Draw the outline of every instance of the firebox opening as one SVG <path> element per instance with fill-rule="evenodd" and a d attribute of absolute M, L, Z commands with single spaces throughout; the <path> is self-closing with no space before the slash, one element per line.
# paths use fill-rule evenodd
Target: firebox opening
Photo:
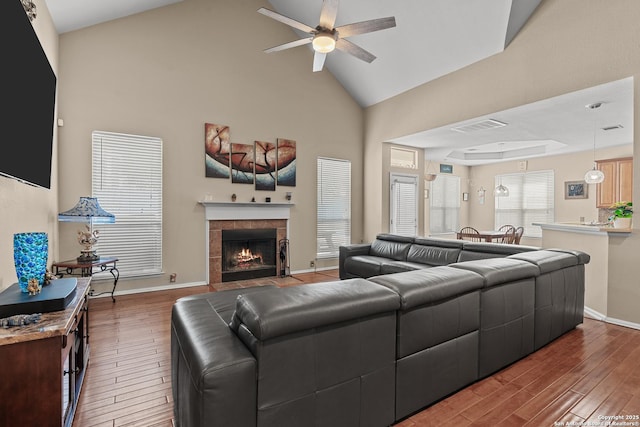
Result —
<path fill-rule="evenodd" d="M 276 249 L 277 229 L 258 229 L 222 230 L 222 282 L 273 276 L 277 275 L 276 256 Z"/>

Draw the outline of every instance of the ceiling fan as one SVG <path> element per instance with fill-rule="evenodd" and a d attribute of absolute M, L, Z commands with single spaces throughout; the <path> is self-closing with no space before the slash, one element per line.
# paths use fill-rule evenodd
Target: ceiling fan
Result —
<path fill-rule="evenodd" d="M 319 24 L 314 28 L 266 8 L 260 8 L 258 12 L 301 31 L 310 34 L 310 36 L 264 50 L 268 53 L 275 52 L 311 43 L 314 50 L 313 72 L 321 71 L 327 54 L 337 48 L 362 60 L 371 63 L 376 57 L 368 51 L 345 39 L 347 37 L 391 28 L 396 26 L 395 17 L 379 18 L 345 25 L 334 28 L 338 8 L 339 0 L 323 0 Z"/>

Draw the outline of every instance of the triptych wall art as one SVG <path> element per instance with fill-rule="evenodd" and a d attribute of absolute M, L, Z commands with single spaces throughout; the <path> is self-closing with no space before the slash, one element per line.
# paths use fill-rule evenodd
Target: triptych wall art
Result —
<path fill-rule="evenodd" d="M 254 184 L 256 190 L 275 190 L 276 185 L 287 186 L 296 186 L 296 141 L 278 138 L 276 143 L 261 141 L 256 141 L 252 144 L 230 143 L 230 126 L 205 123 L 205 163 L 206 177 L 231 179 L 232 183 Z"/>

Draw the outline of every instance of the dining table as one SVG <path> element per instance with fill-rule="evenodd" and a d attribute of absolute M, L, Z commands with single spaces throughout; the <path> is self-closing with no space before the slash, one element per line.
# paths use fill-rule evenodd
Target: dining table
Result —
<path fill-rule="evenodd" d="M 486 230 L 482 231 L 479 231 L 479 234 L 471 233 L 465 233 L 457 232 L 457 239 L 462 240 L 466 237 L 467 238 L 478 237 L 486 242 L 500 241 L 507 236 L 507 231 L 495 230 Z"/>

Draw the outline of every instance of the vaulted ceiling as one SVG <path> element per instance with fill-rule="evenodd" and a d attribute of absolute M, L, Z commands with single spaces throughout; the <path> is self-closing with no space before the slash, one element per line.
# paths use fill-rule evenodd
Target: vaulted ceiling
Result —
<path fill-rule="evenodd" d="M 363 108 L 370 106 L 505 50 L 534 13 L 541 0 L 407 0 L 397 1 L 375 0 L 340 0 L 335 26 L 394 15 L 397 27 L 351 37 L 348 39 L 377 57 L 369 64 L 338 50 L 327 55 L 324 69 L 331 73 Z M 592 149 L 595 134 L 598 138 L 598 147 L 630 144 L 633 137 L 633 120 L 632 79 L 625 80 L 475 119 L 400 137 L 391 142 L 424 148 L 428 159 L 470 165 L 581 151 Z M 46 0 L 57 30 L 62 33 L 182 1 L 177 0 Z M 270 0 L 272 10 L 312 27 L 318 24 L 323 0 Z M 291 36 L 276 42 L 283 44 L 309 35 L 291 28 Z M 594 112 L 583 107 L 594 102 L 604 102 L 603 107 Z M 303 53 L 310 45 L 295 47 Z M 594 132 L 594 128 L 608 128 L 612 130 Z M 273 21 L 273 26 L 285 26 L 281 22 Z M 310 59 L 308 72 L 312 74 L 312 63 Z M 497 121 L 507 126 L 495 126 Z"/>

